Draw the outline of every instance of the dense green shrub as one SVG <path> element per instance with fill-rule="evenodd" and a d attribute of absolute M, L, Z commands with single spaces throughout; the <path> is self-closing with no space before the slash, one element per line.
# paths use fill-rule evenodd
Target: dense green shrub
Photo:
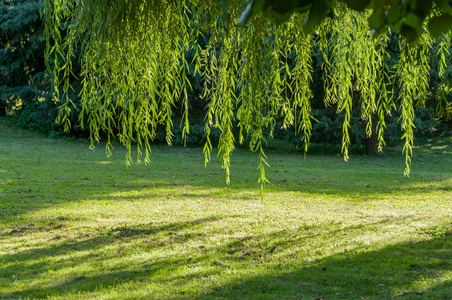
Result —
<path fill-rule="evenodd" d="M 343 114 L 337 114 L 335 110 L 330 108 L 320 110 L 313 110 L 312 114 L 315 119 L 312 132 L 311 142 L 314 147 L 324 153 L 340 153 L 341 149 L 340 143 L 342 136 L 342 130 Z M 415 110 L 415 116 L 414 123 L 416 127 L 415 132 L 416 136 L 426 136 L 433 137 L 447 130 L 446 125 L 439 120 L 435 115 L 435 110 L 431 108 L 427 109 L 421 109 Z M 349 130 L 351 141 L 350 152 L 356 154 L 362 154 L 366 153 L 365 143 L 366 143 L 365 129 L 366 123 L 358 116 L 353 116 L 351 120 L 351 126 Z M 385 134 L 385 140 L 387 145 L 393 147 L 402 143 L 401 139 L 403 134 L 399 120 L 400 116 L 396 111 L 394 114 L 386 118 L 386 122 L 387 126 Z M 279 130 L 275 130 L 275 136 L 292 144 L 294 148 L 304 149 L 304 145 L 299 134 L 295 135 L 294 130 Z"/>
<path fill-rule="evenodd" d="M 12 114 L 23 106 L 33 101 L 37 101 L 39 97 L 43 97 L 42 89 L 45 84 L 45 64 L 44 60 L 45 40 L 43 33 L 43 27 L 39 12 L 41 2 L 37 0 L 6 0 L 0 2 L 0 114 Z"/>
<path fill-rule="evenodd" d="M 65 133 L 62 125 L 55 122 L 58 115 L 59 104 L 49 99 L 42 101 L 34 101 L 26 104 L 21 110 L 17 119 L 17 125 L 23 128 L 38 131 L 46 134 L 52 137 L 60 137 L 64 135 L 77 136 L 77 137 L 88 136 L 88 132 L 83 130 L 80 127 L 78 116 L 78 112 L 80 109 L 79 104 L 77 101 L 78 97 L 75 93 L 71 93 L 72 99 L 75 99 L 70 116 L 72 127 L 69 132 Z"/>
<path fill-rule="evenodd" d="M 40 1 L 34 0 L 0 1 L 0 114 L 16 114 L 18 126 L 39 131 L 55 136 L 63 135 L 63 127 L 55 123 L 58 112 L 59 104 L 52 101 L 49 82 L 45 80 L 45 67 L 44 56 L 45 42 L 41 20 L 39 15 Z M 313 123 L 311 143 L 322 145 L 323 151 L 328 152 L 332 145 L 341 145 L 343 114 L 337 114 L 336 110 L 323 104 L 324 92 L 322 77 L 323 54 L 318 47 L 314 47 L 312 52 L 313 70 L 311 88 L 313 94 L 312 109 Z M 204 87 L 203 78 L 198 74 L 194 74 L 194 66 L 188 64 L 186 71 L 192 88 L 188 95 L 188 104 L 190 129 L 185 144 L 200 145 L 205 137 L 205 113 L 207 100 L 202 97 Z M 445 120 L 438 119 L 434 111 L 436 107 L 435 94 L 440 86 L 437 60 L 431 59 L 431 98 L 427 104 L 428 109 L 416 111 L 415 122 L 417 133 L 434 135 L 437 130 L 441 130 Z M 357 153 L 365 153 L 365 123 L 361 117 L 360 107 L 356 104 L 352 114 L 349 133 L 352 144 L 350 151 Z M 401 132 L 398 113 L 396 109 L 391 117 L 387 117 L 386 141 L 388 145 L 395 145 L 400 142 Z M 79 104 L 79 90 L 75 89 L 69 96 L 75 102 L 70 115 L 71 125 L 69 134 L 81 136 L 88 135 L 82 129 L 78 120 Z M 302 143 L 299 135 L 295 135 L 293 128 L 282 130 L 280 123 L 275 127 L 274 137 L 290 142 L 295 147 L 301 147 Z M 183 144 L 181 127 L 184 109 L 180 107 L 173 107 L 174 145 Z M 392 34 L 387 45 L 389 55 L 386 62 L 389 68 L 395 64 L 400 53 L 397 34 Z M 155 142 L 166 142 L 166 131 L 162 124 L 157 133 Z M 211 128 L 211 142 L 218 141 L 220 134 L 219 130 Z M 436 55 L 439 44 L 432 44 L 432 58 Z M 191 61 L 195 53 L 191 50 L 186 53 L 187 61 Z M 293 67 L 295 55 L 289 55 L 287 63 Z M 339 148 L 334 148 L 334 152 L 340 152 Z M 73 64 L 78 65 L 76 56 Z M 397 86 L 393 90 L 397 94 Z"/>
<path fill-rule="evenodd" d="M 46 67 L 44 57 L 46 42 L 43 30 L 43 24 L 40 16 L 41 0 L 9 0 L 0 2 L 0 115 L 13 115 L 17 117 L 17 126 L 38 131 L 55 136 L 62 135 L 63 127 L 54 122 L 58 114 L 58 104 L 53 101 L 53 97 L 50 92 L 51 82 L 46 79 Z M 71 116 L 72 126 L 70 134 L 81 134 L 77 114 L 78 108 L 75 106 Z M 74 90 L 70 96 L 77 107 L 78 91 Z"/>

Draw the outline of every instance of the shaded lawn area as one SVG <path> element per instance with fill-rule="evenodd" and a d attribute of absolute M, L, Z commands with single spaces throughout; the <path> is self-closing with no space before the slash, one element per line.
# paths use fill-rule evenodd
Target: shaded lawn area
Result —
<path fill-rule="evenodd" d="M 239 149 L 232 154 L 231 185 L 225 185 L 224 173 L 215 159 L 205 168 L 201 149 L 153 146 L 152 163 L 126 166 L 124 148 L 117 146 L 112 157 L 107 158 L 101 145 L 91 152 L 86 141 L 70 141 L 50 139 L 12 127 L 4 117 L 0 122 L 0 299 L 42 298 L 61 299 L 235 299 L 452 299 L 452 149 L 450 137 L 427 140 L 414 153 L 411 178 L 403 177 L 404 156 L 354 157 L 346 163 L 338 156 L 301 155 L 282 151 L 268 152 L 270 166 L 266 173 L 272 184 L 266 186 L 266 201 L 260 201 L 257 182 L 258 155 Z"/>

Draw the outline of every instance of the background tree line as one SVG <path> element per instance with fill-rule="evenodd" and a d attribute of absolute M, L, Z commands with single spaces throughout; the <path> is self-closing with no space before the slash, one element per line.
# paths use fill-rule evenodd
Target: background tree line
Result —
<path fill-rule="evenodd" d="M 40 15 L 41 1 L 33 0 L 8 0 L 0 3 L 0 115 L 15 115 L 19 126 L 40 131 L 52 136 L 88 136 L 89 133 L 81 128 L 79 119 L 81 83 L 76 75 L 71 76 L 70 97 L 75 107 L 70 114 L 71 125 L 69 132 L 63 133 L 63 126 L 55 122 L 58 116 L 60 103 L 54 101 L 51 92 L 53 83 L 46 75 L 46 62 L 44 58 L 46 43 L 43 28 L 43 21 Z M 451 127 L 452 98 L 447 83 L 452 77 L 450 70 L 450 49 L 451 35 L 447 34 L 428 44 L 429 86 L 425 108 L 415 110 L 415 130 L 417 134 L 435 135 Z M 310 89 L 312 93 L 311 114 L 313 118 L 311 144 L 322 144 L 322 149 L 333 149 L 327 145 L 339 145 L 342 139 L 344 112 L 337 114 L 337 108 L 324 105 L 326 72 L 325 61 L 334 49 L 334 34 L 327 31 L 326 36 L 329 41 L 326 50 L 318 41 L 321 37 L 315 33 L 309 43 L 309 58 L 312 62 Z M 192 88 L 188 89 L 187 102 L 175 102 L 171 115 L 174 137 L 173 144 L 200 144 L 206 136 L 205 115 L 208 103 L 204 95 L 207 87 L 200 72 L 195 72 L 194 60 L 197 50 L 192 48 L 185 51 L 185 58 L 188 63 L 186 75 Z M 366 137 L 366 122 L 362 117 L 362 108 L 359 104 L 360 91 L 355 89 L 352 101 L 356 103 L 352 107 L 349 132 L 352 152 L 363 153 L 375 153 L 377 149 L 377 139 L 375 132 L 371 137 Z M 387 128 L 385 132 L 386 141 L 391 145 L 399 143 L 402 135 L 400 119 L 400 110 L 397 103 L 392 103 L 393 107 L 391 114 L 385 116 Z M 278 117 L 274 132 L 266 131 L 266 135 L 272 134 L 276 138 L 291 142 L 296 147 L 303 148 L 304 142 L 294 128 L 296 124 L 285 126 L 283 117 Z M 400 35 L 393 31 L 388 34 L 384 47 L 387 54 L 384 63 L 390 71 L 398 62 L 402 51 Z M 296 68 L 297 52 L 293 46 L 285 57 L 286 68 L 281 68 L 281 77 L 286 76 L 285 72 L 292 72 Z M 162 142 L 166 141 L 166 125 L 159 125 L 156 135 L 155 141 Z M 189 112 L 189 133 L 183 142 L 184 131 L 183 124 L 185 105 Z M 207 48 L 211 35 L 205 34 L 198 37 L 197 44 Z M 76 52 L 74 62 L 74 75 L 80 68 L 80 53 Z M 211 133 L 212 142 L 218 142 L 221 132 L 213 127 Z M 397 94 L 398 85 L 392 85 L 393 95 Z M 220 55 L 221 47 L 212 49 Z M 441 93 L 447 101 L 438 100 Z M 445 62 L 446 68 L 440 66 L 441 59 Z M 449 72 L 446 76 L 440 76 L 439 72 Z M 438 114 L 438 107 L 447 113 Z M 238 138 L 239 132 L 235 129 L 234 134 Z M 238 107 L 234 107 L 234 114 L 237 114 Z M 269 37 L 268 43 L 276 42 Z M 283 93 L 293 93 L 290 89 Z M 48 65 L 55 63 L 47 60 Z"/>

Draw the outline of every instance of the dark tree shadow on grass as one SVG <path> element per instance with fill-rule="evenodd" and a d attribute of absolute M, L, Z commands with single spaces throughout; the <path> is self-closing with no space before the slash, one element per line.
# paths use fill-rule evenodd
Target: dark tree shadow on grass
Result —
<path fill-rule="evenodd" d="M 0 269 L 4 283 L 20 272 L 20 278 L 31 278 L 49 274 L 50 283 L 45 286 L 30 286 L 1 295 L 5 299 L 25 297 L 36 298 L 45 298 L 52 295 L 61 297 L 70 292 L 91 293 L 105 288 L 121 290 L 122 285 L 144 287 L 152 284 L 165 286 L 167 298 L 228 299 L 312 299 L 318 298 L 335 299 L 452 299 L 451 271 L 452 267 L 452 231 L 443 231 L 432 237 L 427 237 L 422 241 L 395 244 L 370 251 L 363 245 L 356 245 L 344 252 L 318 256 L 311 260 L 308 252 L 293 252 L 297 244 L 308 243 L 312 237 L 309 230 L 303 229 L 278 231 L 268 234 L 231 238 L 222 244 L 205 247 L 193 247 L 189 252 L 179 253 L 174 249 L 195 242 L 202 234 L 203 228 L 216 217 L 159 226 L 141 226 L 134 228 L 121 228 L 104 235 L 95 235 L 76 241 L 63 241 L 56 245 L 0 256 L 3 265 Z M 81 263 L 106 261 L 129 256 L 135 252 L 150 253 L 158 250 L 167 253 L 157 259 L 147 260 L 131 266 L 121 264 L 102 270 L 93 269 L 89 272 L 73 271 L 52 280 L 50 271 L 76 268 Z M 214 276 L 219 277 L 240 266 L 251 270 L 246 277 L 239 274 L 228 281 L 217 284 L 211 280 L 200 286 L 192 283 Z M 128 242 L 121 249 L 105 250 L 112 244 L 126 238 Z M 179 236 L 178 231 L 195 226 L 201 226 L 189 236 Z M 338 228 L 323 233 L 327 244 L 337 235 Z M 122 299 L 143 299 L 144 295 L 138 296 L 129 295 L 124 287 Z M 51 262 L 39 262 L 39 257 L 63 257 Z M 177 269 L 188 267 L 190 271 L 185 274 L 173 276 Z M 67 254 L 90 252 L 72 260 Z M 293 236 L 282 243 L 281 236 Z M 345 231 L 354 231 L 351 227 L 339 229 Z M 381 222 L 396 222 L 401 220 L 387 220 Z M 424 287 L 425 282 L 431 283 L 429 287 Z M 429 235 L 433 233 L 424 232 L 419 234 Z"/>
<path fill-rule="evenodd" d="M 281 265 L 282 271 L 277 275 L 259 275 L 247 280 L 238 279 L 234 282 L 217 288 L 206 297 L 199 297 L 200 299 L 209 298 L 237 299 L 241 298 L 264 299 L 313 299 L 317 298 L 334 299 L 439 299 L 448 300 L 452 299 L 452 282 L 450 273 L 452 269 L 452 245 L 451 236 L 433 239 L 429 241 L 408 243 L 385 247 L 378 251 L 364 252 L 360 250 L 336 254 L 314 262 L 294 272 L 284 272 L 284 261 Z M 421 281 L 432 281 L 432 288 L 423 288 Z"/>
<path fill-rule="evenodd" d="M 293 253 L 278 256 L 278 270 L 263 275 L 259 274 L 247 280 L 238 279 L 233 282 L 214 288 L 209 294 L 198 299 L 212 298 L 233 299 L 249 298 L 254 299 L 313 299 L 317 298 L 334 299 L 439 299 L 448 300 L 452 299 L 452 231 L 445 232 L 440 236 L 426 241 L 402 243 L 385 247 L 377 251 L 368 252 L 362 247 L 357 247 L 349 251 L 332 255 L 306 263 L 300 261 L 300 265 L 305 265 L 294 271 L 285 271 L 285 265 L 287 260 L 288 269 L 293 269 Z M 257 260 L 263 264 L 285 246 L 276 244 L 276 251 L 265 255 L 257 253 L 251 254 L 250 261 Z M 278 233 L 265 238 L 270 245 L 272 240 L 278 240 Z M 432 287 L 424 288 L 422 281 L 431 283 Z M 226 261 L 232 258 L 225 256 Z M 300 256 L 300 260 L 307 257 Z M 298 242 L 303 242 L 301 238 Z"/>

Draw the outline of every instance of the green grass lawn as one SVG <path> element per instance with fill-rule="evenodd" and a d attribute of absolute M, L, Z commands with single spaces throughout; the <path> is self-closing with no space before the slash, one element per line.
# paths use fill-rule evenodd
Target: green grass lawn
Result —
<path fill-rule="evenodd" d="M 346 164 L 340 156 L 324 156 L 308 153 L 306 160 L 301 154 L 269 150 L 267 176 L 272 184 L 266 186 L 265 203 L 259 197 L 257 155 L 240 149 L 232 154 L 231 185 L 225 185 L 225 175 L 216 159 L 205 167 L 201 149 L 154 146 L 151 164 L 126 166 L 125 150 L 117 145 L 112 157 L 107 158 L 102 145 L 91 151 L 88 142 L 51 139 L 10 126 L 4 117 L 0 122 L 0 299 L 244 299 L 452 299 L 452 138 L 437 138 L 415 148 L 411 177 L 403 177 L 404 159 L 402 155 L 384 155 L 380 157 L 353 157 Z"/>

